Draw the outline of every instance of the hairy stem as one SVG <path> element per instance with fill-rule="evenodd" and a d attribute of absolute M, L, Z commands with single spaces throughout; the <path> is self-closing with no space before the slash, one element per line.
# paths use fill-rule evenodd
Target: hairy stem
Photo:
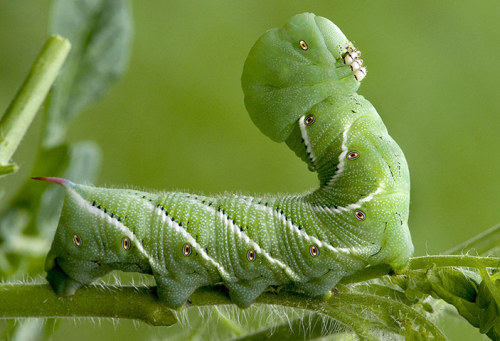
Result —
<path fill-rule="evenodd" d="M 143 287 L 139 288 L 127 287 L 91 286 L 79 289 L 74 296 L 67 298 L 58 298 L 53 292 L 49 285 L 4 284 L 0 286 L 0 300 L 2 304 L 2 318 L 39 317 L 88 317 L 121 318 L 136 319 L 152 325 L 170 325 L 176 322 L 175 313 L 158 300 L 154 294 L 154 288 Z M 381 306 L 392 315 L 397 316 L 397 311 L 422 324 L 439 339 L 441 334 L 431 323 L 413 309 L 403 304 L 387 298 L 378 297 L 370 294 L 340 293 L 327 300 L 320 298 L 314 298 L 292 292 L 283 292 L 278 294 L 267 292 L 261 295 L 255 303 L 270 305 L 279 305 L 308 310 L 325 315 L 338 321 L 355 330 L 357 334 L 368 340 L 373 339 L 370 331 L 365 328 L 367 324 L 359 324 L 353 316 L 349 317 L 344 310 L 346 304 L 353 304 L 363 306 Z M 232 304 L 227 295 L 223 293 L 223 287 L 204 287 L 196 291 L 191 297 L 190 306 L 208 306 Z"/>
<path fill-rule="evenodd" d="M 373 306 L 387 310 L 390 315 L 398 318 L 400 314 L 404 314 L 404 318 L 411 319 L 427 329 L 434 336 L 435 340 L 446 340 L 446 338 L 442 332 L 423 315 L 413 309 L 402 303 L 388 298 L 379 296 L 355 293 L 340 293 L 334 297 L 344 304 L 354 304 L 367 307 Z"/>
<path fill-rule="evenodd" d="M 335 316 L 336 320 L 353 330 L 361 341 L 375 341 L 379 340 L 371 332 L 370 323 L 367 321 L 360 322 L 359 316 L 353 316 L 353 314 L 348 311 L 344 311 L 344 309 L 338 307 L 329 309 L 332 316 Z"/>
<path fill-rule="evenodd" d="M 158 300 L 155 294 L 155 288 L 145 287 L 130 287 L 90 286 L 79 289 L 74 296 L 66 298 L 58 298 L 49 285 L 7 284 L 0 284 L 1 318 L 5 319 L 31 317 L 99 317 L 136 319 L 152 325 L 170 325 L 176 322 L 175 313 Z M 356 322 L 357 313 L 369 308 L 375 316 L 379 316 L 380 321 L 371 321 L 381 327 L 385 316 L 391 320 L 412 321 L 423 327 L 438 340 L 445 338 L 440 330 L 423 315 L 405 303 L 376 290 L 372 294 L 368 289 L 357 293 L 355 287 L 340 285 L 337 293 L 327 299 L 323 297 L 310 297 L 299 293 L 285 291 L 264 293 L 254 302 L 259 304 L 284 306 L 306 310 L 332 318 L 352 329 L 363 339 L 372 340 L 371 328 L 366 329 L 369 321 L 360 324 Z M 438 255 L 412 258 L 409 270 L 424 269 L 433 266 L 451 266 L 474 267 L 481 269 L 483 277 L 487 275 L 485 268 L 490 267 L 500 268 L 500 258 L 486 258 L 486 257 Z M 227 290 L 223 285 L 211 287 L 203 287 L 194 292 L 187 305 L 201 307 L 233 304 L 227 294 Z M 385 267 L 370 267 L 362 274 L 344 281 L 351 283 L 386 275 L 389 270 Z M 385 330 L 398 333 L 388 324 Z M 348 310 L 349 306 L 358 308 Z M 348 316 L 349 311 L 354 314 Z"/>
<path fill-rule="evenodd" d="M 16 318 L 41 317 L 99 317 L 136 319 L 152 325 L 171 325 L 176 323 L 176 317 L 173 311 L 157 300 L 151 288 L 141 287 L 142 288 L 128 287 L 92 286 L 80 289 L 74 296 L 66 298 L 58 298 L 49 285 L 5 284 L 0 284 L 1 319 Z"/>
<path fill-rule="evenodd" d="M 349 284 L 362 282 L 389 274 L 392 270 L 390 265 L 384 264 L 380 264 L 382 265 L 371 266 L 359 271 L 352 275 L 345 277 L 341 279 L 340 284 Z"/>
<path fill-rule="evenodd" d="M 448 267 L 452 266 L 471 267 L 478 268 L 485 267 L 500 268 L 500 257 L 482 257 L 463 255 L 428 255 L 430 256 L 415 257 L 410 260 L 409 269 L 411 270 L 422 269 L 427 268 L 433 265 L 440 267 Z"/>
<path fill-rule="evenodd" d="M 0 122 L 0 175 L 4 175 L 16 171 L 16 167 L 9 163 L 11 158 L 25 134 L 54 81 L 70 49 L 70 44 L 68 40 L 59 36 L 53 36 L 48 39 L 34 63 L 24 83 L 7 109 Z"/>
<path fill-rule="evenodd" d="M 287 322 L 266 328 L 231 340 L 234 341 L 258 341 L 262 340 L 273 341 L 279 341 L 283 340 L 292 341 L 300 341 L 318 338 L 324 336 L 328 330 L 325 330 L 325 317 L 316 314 L 312 314 L 305 318 L 305 321 L 300 318 L 295 319 L 291 322 Z"/>

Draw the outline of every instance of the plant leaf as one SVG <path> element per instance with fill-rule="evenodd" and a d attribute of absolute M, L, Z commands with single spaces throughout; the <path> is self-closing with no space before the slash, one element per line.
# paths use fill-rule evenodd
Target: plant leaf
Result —
<path fill-rule="evenodd" d="M 132 35 L 132 20 L 128 1 L 122 0 L 56 0 L 52 8 L 51 31 L 56 32 L 68 38 L 72 44 L 73 48 L 60 77 L 54 87 L 46 107 L 47 113 L 47 123 L 43 141 L 43 147 L 47 148 L 59 145 L 63 142 L 67 125 L 71 119 L 87 105 L 101 97 L 110 86 L 124 71 L 128 61 Z"/>

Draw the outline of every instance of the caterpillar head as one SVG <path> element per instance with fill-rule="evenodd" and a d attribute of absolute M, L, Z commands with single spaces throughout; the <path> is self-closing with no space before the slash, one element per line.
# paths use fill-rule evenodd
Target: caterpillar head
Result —
<path fill-rule="evenodd" d="M 252 48 L 246 61 L 242 76 L 242 85 L 245 96 L 245 105 L 253 121 L 263 133 L 278 142 L 285 141 L 300 118 L 313 106 L 333 94 L 348 95 L 356 92 L 366 71 L 360 58 L 360 52 L 356 50 L 337 26 L 327 19 L 310 13 L 304 13 L 293 16 L 284 27 L 271 29 L 261 36 Z"/>

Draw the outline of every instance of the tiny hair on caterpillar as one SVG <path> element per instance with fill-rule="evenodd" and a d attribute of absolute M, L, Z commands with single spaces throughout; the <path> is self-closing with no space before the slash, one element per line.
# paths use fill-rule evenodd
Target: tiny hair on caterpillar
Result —
<path fill-rule="evenodd" d="M 367 73 L 360 53 L 331 20 L 309 13 L 294 15 L 283 27 L 269 30 L 260 37 L 250 51 L 244 67 L 241 81 L 247 110 L 256 126 L 267 136 L 277 142 L 284 142 L 318 175 L 319 187 L 301 195 L 264 196 L 254 197 L 232 194 L 208 196 L 177 192 L 147 192 L 130 189 L 109 189 L 77 184 L 65 179 L 50 177 L 34 178 L 62 185 L 66 193 L 60 219 L 45 265 L 48 281 L 59 296 L 71 296 L 83 285 L 89 284 L 113 270 L 152 274 L 157 284 L 158 299 L 173 308 L 181 307 L 198 287 L 223 283 L 233 303 L 246 308 L 269 286 L 280 286 L 312 296 L 328 295 L 341 279 L 371 265 L 389 264 L 396 273 L 404 271 L 413 252 L 408 223 L 410 182 L 407 162 L 401 149 L 391 137 L 376 110 L 357 90 Z"/>

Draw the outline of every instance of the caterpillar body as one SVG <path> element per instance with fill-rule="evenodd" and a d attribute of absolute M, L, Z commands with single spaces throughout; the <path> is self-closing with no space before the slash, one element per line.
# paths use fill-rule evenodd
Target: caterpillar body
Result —
<path fill-rule="evenodd" d="M 115 269 L 152 274 L 156 280 L 159 299 L 174 308 L 182 306 L 197 287 L 222 283 L 227 287 L 232 301 L 240 307 L 248 307 L 267 287 L 285 285 L 312 296 L 328 294 L 340 279 L 369 265 L 388 264 L 396 271 L 403 271 L 413 251 L 408 225 L 409 197 L 409 172 L 403 153 L 390 136 L 373 106 L 356 92 L 366 73 L 360 54 L 335 25 L 328 20 L 310 13 L 295 15 L 283 28 L 269 30 L 256 42 L 245 63 L 242 79 L 246 107 L 258 128 L 273 140 L 286 143 L 319 176 L 320 188 L 303 195 L 251 197 L 239 195 L 204 196 L 176 192 L 152 193 L 126 189 L 110 189 L 81 185 L 59 178 L 37 178 L 62 185 L 66 192 L 61 218 L 46 261 L 47 279 L 59 295 L 71 295 L 80 287 Z"/>

